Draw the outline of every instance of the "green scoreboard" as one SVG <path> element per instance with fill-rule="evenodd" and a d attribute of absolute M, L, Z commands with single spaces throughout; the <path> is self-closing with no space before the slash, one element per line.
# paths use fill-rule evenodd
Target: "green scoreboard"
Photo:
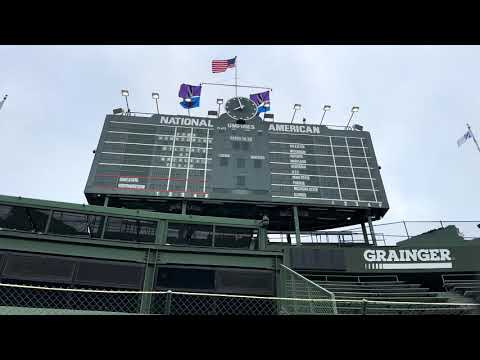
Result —
<path fill-rule="evenodd" d="M 202 203 L 225 201 L 256 205 L 295 205 L 326 208 L 373 209 L 381 216 L 389 209 L 370 135 L 367 131 L 337 130 L 313 124 L 291 124 L 265 121 L 257 115 L 248 121 L 240 122 L 225 113 L 218 117 L 195 117 L 161 114 L 147 117 L 118 115 L 107 115 L 85 190 L 86 197 L 93 204 L 98 197 L 111 196 L 144 199 L 198 200 Z"/>

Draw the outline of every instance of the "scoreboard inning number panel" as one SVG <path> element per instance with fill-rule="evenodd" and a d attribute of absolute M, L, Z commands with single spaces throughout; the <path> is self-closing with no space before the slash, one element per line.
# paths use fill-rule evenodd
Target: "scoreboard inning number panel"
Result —
<path fill-rule="evenodd" d="M 120 116 L 108 115 L 106 119 L 85 191 L 86 194 L 112 194 L 145 197 L 158 197 L 235 200 L 261 202 L 384 208 L 388 208 L 387 202 L 369 132 L 333 130 L 323 126 L 303 124 L 289 124 L 265 122 L 258 117 L 241 126 L 225 114 L 217 119 L 162 115 L 155 115 L 151 117 Z"/>

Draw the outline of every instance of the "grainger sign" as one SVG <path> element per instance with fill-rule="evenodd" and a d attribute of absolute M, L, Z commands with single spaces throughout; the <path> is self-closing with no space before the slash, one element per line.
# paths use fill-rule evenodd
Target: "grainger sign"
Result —
<path fill-rule="evenodd" d="M 383 250 L 371 249 L 363 251 L 363 255 L 365 262 L 365 269 L 373 270 L 426 269 L 451 269 L 453 265 L 453 260 L 449 249 L 441 248 L 443 249 L 395 249 Z"/>

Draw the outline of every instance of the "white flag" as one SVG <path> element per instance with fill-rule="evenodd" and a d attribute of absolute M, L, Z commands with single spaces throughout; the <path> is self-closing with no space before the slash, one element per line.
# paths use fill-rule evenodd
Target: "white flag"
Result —
<path fill-rule="evenodd" d="M 457 140 L 457 144 L 459 148 L 462 144 L 463 144 L 470 138 L 472 138 L 472 135 L 469 129 L 461 138 Z"/>

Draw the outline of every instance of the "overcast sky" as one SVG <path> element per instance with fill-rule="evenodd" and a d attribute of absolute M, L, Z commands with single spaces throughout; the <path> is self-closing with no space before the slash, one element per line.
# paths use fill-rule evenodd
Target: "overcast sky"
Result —
<path fill-rule="evenodd" d="M 1 159 L 0 194 L 79 203 L 86 203 L 83 192 L 93 158 L 92 151 L 97 145 L 105 115 L 125 103 L 119 92 L 123 87 L 130 90 L 129 102 L 132 111 L 153 112 L 155 108 L 150 92 L 160 92 L 160 113 L 186 114 L 179 104 L 178 89 L 180 83 L 231 82 L 234 78 L 234 69 L 222 74 L 211 74 L 210 60 L 237 56 L 239 84 L 273 87 L 271 100 L 275 121 L 291 121 L 293 103 L 303 104 L 296 120 L 306 117 L 308 123 L 320 123 L 323 104 L 331 104 L 333 109 L 324 119 L 328 124 L 346 125 L 352 104 L 361 108 L 352 121 L 371 133 L 390 207 L 383 221 L 444 219 L 451 220 L 480 220 L 479 205 L 480 154 L 471 140 L 458 149 L 456 142 L 467 130 L 467 123 L 480 140 L 480 47 L 476 46 L 0 46 L 0 95 L 9 94 L 8 100 L 0 111 L 0 147 Z M 201 107 L 192 111 L 192 115 L 205 116 L 208 110 L 216 110 L 216 97 L 228 98 L 234 94 L 233 88 L 205 87 L 202 91 Z M 248 90 L 239 93 L 248 95 Z"/>

